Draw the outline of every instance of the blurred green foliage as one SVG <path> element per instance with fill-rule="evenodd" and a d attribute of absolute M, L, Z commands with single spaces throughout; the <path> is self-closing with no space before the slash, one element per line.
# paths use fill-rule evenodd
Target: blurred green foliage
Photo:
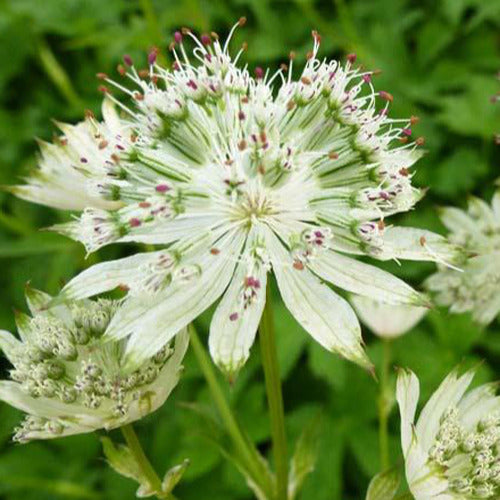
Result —
<path fill-rule="evenodd" d="M 79 121 L 85 107 L 99 113 L 96 71 L 112 73 L 125 51 L 141 61 L 152 44 L 165 49 L 175 29 L 185 25 L 200 31 L 217 31 L 223 35 L 242 14 L 248 17 L 247 27 L 237 33 L 235 45 L 248 40 L 247 63 L 277 67 L 293 48 L 302 59 L 311 46 L 311 29 L 316 29 L 323 35 L 322 54 L 337 57 L 354 51 L 363 65 L 383 70 L 375 85 L 394 94 L 394 115 L 422 117 L 414 133 L 425 136 L 427 155 L 419 164 L 415 182 L 431 189 L 417 210 L 400 222 L 441 231 L 434 207 L 443 204 L 463 205 L 468 193 L 489 197 L 500 171 L 493 135 L 500 130 L 498 109 L 489 99 L 498 91 L 500 0 L 292 0 L 0 0 L 0 184 L 14 184 L 36 164 L 36 137 L 49 140 L 54 130 L 50 119 Z M 279 348 L 290 444 L 296 441 L 307 421 L 322 411 L 320 458 L 300 497 L 309 500 L 363 499 L 370 477 L 379 471 L 376 400 L 378 384 L 360 369 L 333 356 L 309 340 L 281 305 L 277 311 Z M 114 500 L 134 497 L 135 485 L 106 467 L 96 434 L 13 447 L 9 436 L 20 415 L 2 403 L 0 407 L 0 497 L 12 500 L 79 498 Z M 147 451 L 160 472 L 188 457 L 192 462 L 176 494 L 181 500 L 240 500 L 251 498 L 243 480 L 232 466 L 224 462 L 198 417 L 181 403 L 194 401 L 213 412 L 209 395 L 192 355 L 187 356 L 185 377 L 163 409 L 137 425 Z M 86 260 L 82 247 L 54 234 L 38 232 L 63 216 L 52 211 L 20 201 L 5 193 L 0 195 L 1 328 L 13 329 L 12 307 L 24 308 L 23 287 L 29 279 L 36 287 L 55 293 L 62 283 L 93 261 L 116 257 L 121 249 L 109 248 Z M 427 398 L 445 374 L 458 363 L 473 364 L 482 360 L 477 381 L 500 377 L 500 330 L 498 322 L 483 332 L 467 316 L 450 316 L 444 311 L 433 311 L 422 324 L 394 344 L 394 365 L 410 366 L 421 378 L 423 397 Z M 252 358 L 232 387 L 224 385 L 243 425 L 264 452 L 269 447 L 269 426 L 258 349 L 254 349 Z M 392 271 L 418 286 L 434 266 L 425 264 L 388 264 Z M 391 413 L 391 459 L 400 463 L 397 411 Z M 365 331 L 369 354 L 378 366 L 382 355 L 381 342 Z M 206 331 L 208 313 L 198 323 Z"/>

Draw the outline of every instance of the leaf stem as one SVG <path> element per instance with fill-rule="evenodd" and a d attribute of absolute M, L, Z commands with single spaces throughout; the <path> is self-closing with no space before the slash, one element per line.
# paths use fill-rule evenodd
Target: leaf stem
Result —
<path fill-rule="evenodd" d="M 63 67 L 58 61 L 55 56 L 46 40 L 40 37 L 38 44 L 38 51 L 41 63 L 45 71 L 54 84 L 69 104 L 71 106 L 76 110 L 81 111 L 84 106 L 82 101 L 72 85 L 71 81 Z"/>
<path fill-rule="evenodd" d="M 159 498 L 165 498 L 168 500 L 177 500 L 175 496 L 171 493 L 166 496 L 161 496 L 162 488 L 162 482 L 146 455 L 141 445 L 137 435 L 132 425 L 128 424 L 121 427 L 120 429 L 126 441 L 129 448 L 142 472 L 147 479 L 151 487 L 155 492 L 156 496 Z"/>
<path fill-rule="evenodd" d="M 387 470 L 390 465 L 388 427 L 389 407 L 387 395 L 390 389 L 389 386 L 389 372 L 391 360 L 391 340 L 383 339 L 382 342 L 383 348 L 383 352 L 380 379 L 380 391 L 378 404 L 379 414 L 379 444 L 381 468 L 382 471 Z"/>
<path fill-rule="evenodd" d="M 266 302 L 259 328 L 259 334 L 262 362 L 264 371 L 265 381 L 271 425 L 271 432 L 276 473 L 277 485 L 277 500 L 286 500 L 288 496 L 288 458 L 283 399 L 275 339 L 273 312 L 272 309 L 272 297 L 270 283 L 268 279 L 266 291 Z"/>
<path fill-rule="evenodd" d="M 272 491 L 272 481 L 268 471 L 264 465 L 262 458 L 257 450 L 249 440 L 244 435 L 225 397 L 222 389 L 218 381 L 212 362 L 199 338 L 193 323 L 189 327 L 190 339 L 191 345 L 209 388 L 213 400 L 226 429 L 232 440 L 234 445 L 241 456 L 254 482 L 259 485 L 269 498 Z"/>

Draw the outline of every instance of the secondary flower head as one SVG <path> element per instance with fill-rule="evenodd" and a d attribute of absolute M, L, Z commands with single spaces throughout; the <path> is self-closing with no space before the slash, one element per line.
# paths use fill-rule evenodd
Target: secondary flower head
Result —
<path fill-rule="evenodd" d="M 227 373 L 235 373 L 247 359 L 264 305 L 267 276 L 272 269 L 286 306 L 305 329 L 326 348 L 364 366 L 371 366 L 363 349 L 358 320 L 348 303 L 323 282 L 328 282 L 352 292 L 374 296 L 392 303 L 420 304 L 425 300 L 405 283 L 376 268 L 352 259 L 349 254 L 385 259 L 437 260 L 451 258 L 454 251 L 442 237 L 424 230 L 386 226 L 387 216 L 411 209 L 423 194 L 411 185 L 411 167 L 421 154 L 416 149 L 422 140 L 410 141 L 411 127 L 417 118 L 399 120 L 388 117 L 391 94 L 375 91 L 371 82 L 372 73 L 355 66 L 353 55 L 345 64 L 318 59 L 320 36 L 313 32 L 314 46 L 300 75 L 294 80 L 293 62 L 273 74 L 258 67 L 253 75 L 240 62 L 245 46 L 232 59 L 228 48 L 232 33 L 223 45 L 215 33 L 197 38 L 187 29 L 176 33 L 171 46 L 174 61 L 171 70 L 158 65 L 155 49 L 149 54 L 147 70 L 137 70 L 127 55 L 118 71 L 135 89 L 99 74 L 106 83 L 102 123 L 89 114 L 86 121 L 76 126 L 62 125 L 63 137 L 53 145 L 43 145 L 39 172 L 24 186 L 13 188 L 21 197 L 58 207 L 84 211 L 79 219 L 55 229 L 83 242 L 89 252 L 113 242 L 136 242 L 158 245 L 158 250 L 94 266 L 68 284 L 62 295 L 80 299 L 121 285 L 129 290 L 128 298 L 110 323 L 105 337 L 116 339 L 130 336 L 127 346 L 128 365 L 135 366 L 164 346 L 176 332 L 223 296 L 212 320 L 209 343 L 213 358 Z M 124 103 L 110 92 L 116 88 L 130 100 Z M 156 324 L 166 325 L 159 334 Z M 188 42 L 195 45 L 189 56 Z"/>
<path fill-rule="evenodd" d="M 373 333 L 382 338 L 390 339 L 398 337 L 406 333 L 419 323 L 428 311 L 428 308 L 403 305 L 393 305 L 381 302 L 370 298 L 358 295 L 354 295 L 349 299 L 360 319 Z"/>
<path fill-rule="evenodd" d="M 470 198 L 467 212 L 450 206 L 441 210 L 441 219 L 450 232 L 449 239 L 465 249 L 467 258 L 459 265 L 464 272 L 458 272 L 443 267 L 427 281 L 427 288 L 436 294 L 436 300 L 440 305 L 449 306 L 451 311 L 457 313 L 471 311 L 475 319 L 479 322 L 486 325 L 493 321 L 500 311 L 500 190 L 493 195 L 491 206 L 479 198 Z"/>
<path fill-rule="evenodd" d="M 472 371 L 460 376 L 455 372 L 448 375 L 420 413 L 418 421 L 414 423 L 419 396 L 419 382 L 415 374 L 408 370 L 401 370 L 398 375 L 397 394 L 401 417 L 401 440 L 405 461 L 407 481 L 411 492 L 416 500 L 495 499 L 500 498 L 500 397 L 496 396 L 498 384 L 486 384 L 467 392 L 474 375 Z"/>
<path fill-rule="evenodd" d="M 10 375 L 11 380 L 0 380 L 0 399 L 25 412 L 27 416 L 15 433 L 14 440 L 23 442 L 35 439 L 46 439 L 93 431 L 100 428 L 111 429 L 139 419 L 161 406 L 177 383 L 182 369 L 181 363 L 188 345 L 188 336 L 185 330 L 178 335 L 174 343 L 165 346 L 131 373 L 124 374 L 121 364 L 124 345 L 123 341 L 102 344 L 101 337 L 117 309 L 116 301 L 104 300 L 93 301 L 85 300 L 56 306 L 48 311 L 43 308 L 52 298 L 39 291 L 29 290 L 26 297 L 33 317 L 17 312 L 16 319 L 20 339 L 5 331 L 0 331 L 0 346 L 13 366 Z"/>

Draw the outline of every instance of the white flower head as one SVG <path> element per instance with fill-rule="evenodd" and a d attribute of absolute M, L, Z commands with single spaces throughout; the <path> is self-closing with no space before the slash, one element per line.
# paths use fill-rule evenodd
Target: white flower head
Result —
<path fill-rule="evenodd" d="M 124 350 L 124 341 L 103 343 L 101 338 L 118 307 L 116 302 L 102 299 L 95 301 L 85 300 L 59 305 L 49 310 L 43 308 L 52 298 L 41 292 L 29 289 L 27 295 L 32 317 L 18 312 L 16 319 L 20 339 L 5 331 L 0 331 L 0 346 L 13 366 L 9 380 L 0 380 L 0 399 L 25 412 L 28 416 L 16 430 L 14 440 L 24 442 L 35 439 L 46 439 L 93 431 L 101 428 L 110 429 L 135 421 L 154 411 L 163 404 L 178 381 L 182 368 L 181 364 L 188 345 L 188 336 L 185 330 L 178 334 L 175 341 L 164 347 L 134 371 L 125 373 L 122 366 L 122 357 Z"/>
<path fill-rule="evenodd" d="M 441 219 L 450 232 L 449 239 L 456 244 L 464 248 L 466 258 L 459 265 L 464 272 L 457 272 L 452 269 L 443 267 L 426 281 L 428 289 L 436 294 L 436 301 L 441 305 L 450 307 L 451 312 L 459 313 L 471 311 L 476 321 L 486 325 L 493 321 L 500 311 L 500 191 L 497 190 L 493 197 L 491 205 L 478 198 L 470 198 L 467 212 L 453 207 L 441 209 Z"/>
<path fill-rule="evenodd" d="M 382 338 L 390 339 L 402 336 L 418 324 L 427 313 L 429 309 L 424 307 L 417 307 L 405 305 L 394 305 L 381 302 L 365 296 L 354 295 L 349 299 L 360 319 L 373 333 Z"/>
<path fill-rule="evenodd" d="M 390 93 L 374 91 L 370 73 L 355 66 L 351 56 L 346 64 L 318 59 L 319 36 L 314 32 L 314 47 L 297 81 L 293 77 L 292 65 L 273 74 L 258 67 L 253 75 L 238 63 L 244 48 L 232 58 L 228 49 L 233 30 L 224 45 L 214 34 L 195 37 L 188 29 L 176 33 L 171 48 L 174 60 L 172 70 L 161 67 L 152 51 L 147 71 L 138 71 L 127 55 L 119 72 L 137 88 L 132 89 L 101 74 L 107 84 L 102 123 L 91 117 L 78 127 L 65 127 L 64 142 L 50 146 L 51 156 L 43 158 L 40 174 L 18 189 L 19 196 L 62 208 L 84 210 L 82 217 L 59 230 L 83 242 L 90 252 L 111 242 L 137 242 L 159 246 L 159 250 L 93 266 L 67 285 L 62 296 L 78 300 L 122 285 L 130 290 L 128 298 L 110 323 L 105 337 L 117 339 L 129 336 L 126 355 L 132 368 L 154 354 L 180 330 L 223 295 L 212 321 L 209 344 L 213 358 L 226 372 L 235 373 L 248 357 L 264 305 L 268 272 L 273 271 L 286 306 L 299 322 L 322 346 L 364 366 L 371 366 L 363 350 L 359 324 L 351 306 L 325 283 L 396 304 L 421 305 L 426 300 L 402 281 L 385 272 L 351 258 L 346 253 L 379 259 L 448 260 L 456 251 L 444 238 L 422 229 L 387 227 L 384 221 L 389 215 L 411 209 L 422 193 L 411 185 L 411 167 L 420 156 L 417 146 L 422 142 L 409 139 L 414 118 L 401 120 L 389 118 Z M 112 87 L 131 98 L 125 104 L 110 92 Z M 196 46 L 189 56 L 189 42 Z M 156 324 L 166 325 L 159 334 Z"/>
<path fill-rule="evenodd" d="M 498 384 L 487 384 L 466 392 L 475 374 L 471 371 L 459 376 L 456 371 L 448 375 L 422 410 L 416 423 L 415 415 L 419 397 L 419 381 L 415 374 L 408 370 L 400 370 L 397 382 L 397 396 L 401 417 L 401 438 L 405 464 L 407 481 L 411 492 L 416 500 L 439 500 L 498 499 L 500 495 L 500 398 L 496 395 Z"/>

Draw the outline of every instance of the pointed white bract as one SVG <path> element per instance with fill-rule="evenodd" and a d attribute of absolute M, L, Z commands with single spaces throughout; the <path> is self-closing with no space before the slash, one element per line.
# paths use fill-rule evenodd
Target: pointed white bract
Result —
<path fill-rule="evenodd" d="M 450 232 L 449 239 L 464 248 L 466 256 L 459 266 L 464 272 L 460 272 L 441 266 L 437 273 L 430 277 L 427 281 L 427 288 L 436 294 L 436 301 L 441 305 L 450 307 L 450 311 L 456 313 L 471 312 L 476 321 L 485 325 L 490 323 L 500 314 L 500 191 L 496 190 L 490 205 L 478 198 L 470 198 L 467 212 L 450 206 L 441 210 L 441 219 Z"/>
<path fill-rule="evenodd" d="M 381 338 L 392 339 L 404 335 L 421 321 L 429 309 L 422 307 L 416 307 L 405 305 L 394 305 L 381 302 L 366 296 L 354 295 L 349 299 L 361 321 L 374 333 Z"/>
<path fill-rule="evenodd" d="M 359 324 L 349 304 L 320 280 L 357 293 L 383 297 L 389 303 L 419 305 L 426 300 L 403 282 L 375 268 L 340 254 L 386 259 L 445 260 L 453 258 L 455 249 L 439 236 L 420 229 L 386 227 L 385 217 L 411 209 L 423 194 L 411 184 L 413 163 L 421 156 L 416 147 L 423 141 L 409 139 L 415 118 L 398 120 L 387 116 L 392 95 L 373 89 L 372 73 L 355 66 L 355 57 L 349 56 L 346 64 L 318 59 L 320 36 L 314 32 L 314 47 L 297 81 L 293 77 L 292 65 L 273 74 L 258 68 L 252 77 L 246 66 L 238 66 L 243 49 L 232 59 L 228 47 L 232 32 L 224 45 L 212 35 L 198 38 L 185 29 L 171 45 L 174 62 L 171 70 L 158 65 L 154 51 L 149 54 L 147 70 L 138 71 L 127 55 L 119 70 L 125 81 L 120 83 L 100 74 L 106 84 L 102 123 L 90 116 L 79 126 L 62 126 L 64 135 L 42 158 L 39 173 L 16 190 L 20 196 L 53 206 L 84 211 L 75 221 L 53 228 L 83 243 L 89 252 L 114 242 L 137 242 L 158 245 L 158 250 L 94 266 L 66 285 L 62 297 L 82 299 L 121 286 L 130 292 L 105 334 L 107 339 L 129 337 L 126 352 L 127 366 L 136 367 L 222 295 L 209 335 L 212 357 L 229 375 L 237 371 L 248 357 L 264 305 L 267 272 L 274 272 L 287 306 L 303 326 L 322 345 L 366 367 L 371 366 L 362 348 Z M 111 91 L 117 91 L 130 100 L 118 99 Z M 188 44 L 196 46 L 189 57 Z"/>
<path fill-rule="evenodd" d="M 20 340 L 8 332 L 0 331 L 0 346 L 13 366 L 9 380 L 0 380 L 0 399 L 26 413 L 26 418 L 16 430 L 14 440 L 24 442 L 35 439 L 47 439 L 92 431 L 103 428 L 110 429 L 135 421 L 154 411 L 163 404 L 177 383 L 182 369 L 182 361 L 188 345 L 188 335 L 186 330 L 181 331 L 174 342 L 166 345 L 152 357 L 131 373 L 125 373 L 122 364 L 124 341 L 103 343 L 101 338 L 117 308 L 117 303 L 109 300 L 92 301 L 88 300 L 71 302 L 45 311 L 44 307 L 52 298 L 36 290 L 28 290 L 28 300 L 33 317 L 18 312 L 17 319 Z"/>
<path fill-rule="evenodd" d="M 461 376 L 455 371 L 448 375 L 424 407 L 417 421 L 415 417 L 419 396 L 419 382 L 415 374 L 408 370 L 400 370 L 397 382 L 397 396 L 401 417 L 401 440 L 405 463 L 407 481 L 411 492 L 416 500 L 441 500 L 498 499 L 500 495 L 500 398 L 496 395 L 499 384 L 489 384 L 467 391 L 475 373 L 468 372 Z"/>

